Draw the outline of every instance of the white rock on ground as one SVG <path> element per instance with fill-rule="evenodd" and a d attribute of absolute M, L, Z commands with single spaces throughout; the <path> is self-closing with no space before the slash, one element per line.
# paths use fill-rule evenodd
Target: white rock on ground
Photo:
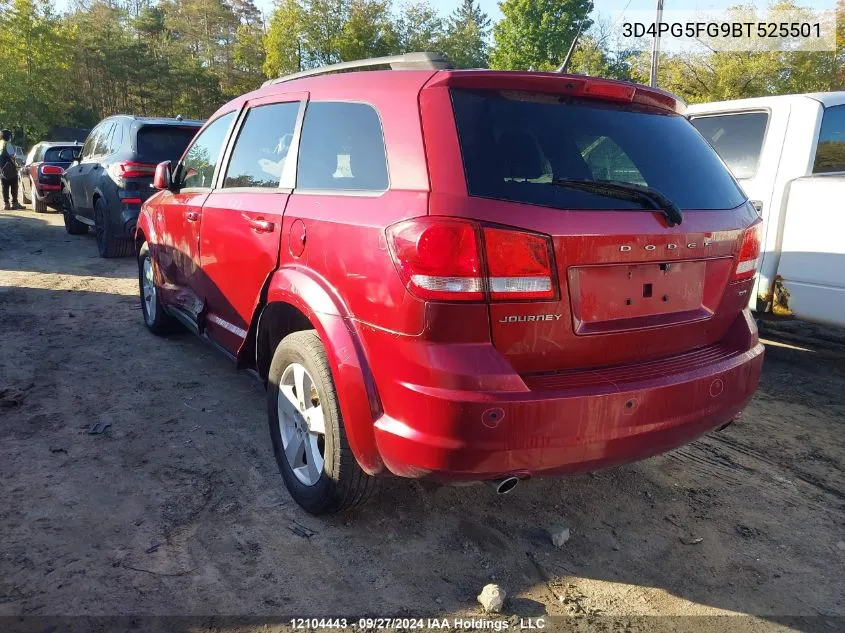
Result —
<path fill-rule="evenodd" d="M 483 609 L 487 613 L 493 612 L 500 613 L 506 597 L 506 593 L 499 585 L 493 584 L 487 584 L 483 589 L 481 593 L 477 598 Z"/>
<path fill-rule="evenodd" d="M 570 528 L 561 526 L 551 529 L 549 533 L 554 547 L 560 548 L 569 540 L 571 535 Z"/>

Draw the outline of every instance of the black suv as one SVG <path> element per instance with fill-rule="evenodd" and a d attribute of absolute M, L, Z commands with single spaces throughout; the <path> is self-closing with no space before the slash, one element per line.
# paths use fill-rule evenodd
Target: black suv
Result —
<path fill-rule="evenodd" d="M 89 134 L 84 144 L 80 158 L 65 171 L 62 177 L 63 211 L 66 230 L 71 234 L 85 234 L 91 225 L 95 228 L 99 253 L 103 257 L 129 256 L 133 253 L 133 236 L 138 213 L 143 202 L 155 192 L 152 183 L 156 165 L 163 161 L 177 161 L 203 122 L 164 118 L 145 118 L 122 115 L 116 115 L 103 120 Z"/>

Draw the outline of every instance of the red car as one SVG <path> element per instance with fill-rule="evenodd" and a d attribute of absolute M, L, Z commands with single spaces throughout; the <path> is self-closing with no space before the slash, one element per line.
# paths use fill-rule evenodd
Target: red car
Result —
<path fill-rule="evenodd" d="M 81 151 L 82 145 L 76 142 L 40 142 L 31 149 L 23 165 L 20 169 L 19 176 L 23 197 L 26 202 L 31 201 L 36 212 L 46 212 L 48 207 L 61 208 L 63 200 L 61 194 L 61 177 L 65 170 L 78 158 Z"/>
<path fill-rule="evenodd" d="M 149 329 L 160 335 L 179 321 L 267 383 L 270 433 L 281 473 L 294 500 L 314 514 L 352 506 L 366 497 L 379 474 L 450 481 L 493 481 L 503 493 L 524 478 L 593 470 L 662 453 L 731 422 L 745 407 L 758 385 L 764 353 L 747 306 L 760 250 L 760 218 L 715 152 L 684 117 L 680 100 L 660 90 L 622 82 L 550 73 L 451 70 L 434 54 L 412 54 L 308 71 L 277 80 L 224 106 L 206 123 L 177 165 L 159 164 L 154 182 L 160 191 L 143 205 L 136 234 L 143 316 Z M 344 71 L 391 65 L 392 70 Z"/>

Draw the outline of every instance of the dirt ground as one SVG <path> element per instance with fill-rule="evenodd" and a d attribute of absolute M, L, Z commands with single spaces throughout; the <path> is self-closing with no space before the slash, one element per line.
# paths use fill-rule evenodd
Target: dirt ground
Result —
<path fill-rule="evenodd" d="M 845 346 L 796 335 L 794 327 L 769 346 L 760 390 L 739 423 L 671 453 L 641 463 L 565 479 L 528 481 L 507 496 L 497 498 L 488 486 L 438 487 L 391 479 L 370 504 L 350 514 L 320 519 L 307 515 L 289 499 L 274 463 L 265 416 L 263 386 L 190 334 L 156 339 L 141 324 L 134 260 L 100 260 L 92 238 L 66 235 L 59 214 L 0 213 L 0 616 L 108 615 L 261 616 L 256 622 L 195 620 L 181 628 L 172 620 L 160 630 L 280 631 L 292 616 L 480 616 L 476 595 L 487 582 L 499 582 L 509 594 L 503 617 L 560 616 L 554 626 L 606 631 L 688 630 L 699 624 L 707 631 L 845 631 Z M 551 544 L 546 530 L 568 525 L 572 538 L 559 550 Z M 102 435 L 85 432 L 95 421 L 112 424 Z M 2 631 L 22 619 L 0 619 Z M 693 618 L 742 614 L 755 617 Z"/>

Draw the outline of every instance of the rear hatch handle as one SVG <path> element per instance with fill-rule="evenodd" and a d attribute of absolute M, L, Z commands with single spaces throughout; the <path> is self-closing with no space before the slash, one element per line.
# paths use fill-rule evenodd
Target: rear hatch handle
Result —
<path fill-rule="evenodd" d="M 680 225 L 683 220 L 683 213 L 670 199 L 657 189 L 625 182 L 612 180 L 563 179 L 555 179 L 550 183 L 556 186 L 579 190 L 606 197 L 630 201 L 647 205 L 654 209 L 662 212 L 665 217 L 669 227 Z"/>

